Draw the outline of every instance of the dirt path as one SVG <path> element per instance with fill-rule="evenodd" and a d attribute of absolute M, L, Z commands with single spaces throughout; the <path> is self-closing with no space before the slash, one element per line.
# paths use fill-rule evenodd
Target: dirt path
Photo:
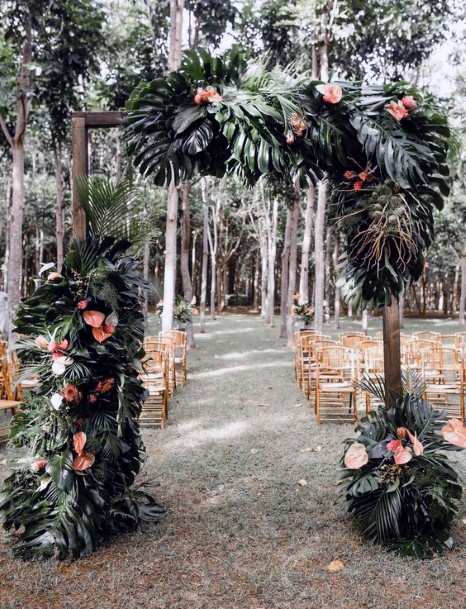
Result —
<path fill-rule="evenodd" d="M 277 331 L 267 328 L 257 317 L 227 316 L 209 326 L 208 334 L 197 337 L 198 348 L 190 354 L 189 384 L 177 392 L 171 403 L 170 424 L 165 430 L 144 433 L 149 456 L 143 477 L 161 482 L 156 495 L 169 511 L 163 522 L 133 535 L 121 537 L 99 549 L 91 558 L 76 562 L 19 563 L 11 560 L 6 535 L 0 537 L 0 608 L 132 609 L 337 609 L 354 605 L 374 609 L 446 609 L 463 607 L 466 534 L 464 503 L 455 533 L 457 547 L 443 558 L 422 562 L 403 559 L 362 543 L 336 496 L 335 475 L 343 438 L 352 434 L 351 426 L 316 426 L 308 407 L 293 381 L 293 356 L 277 337 Z M 337 573 L 329 573 L 325 566 L 338 557 L 346 567 Z"/>

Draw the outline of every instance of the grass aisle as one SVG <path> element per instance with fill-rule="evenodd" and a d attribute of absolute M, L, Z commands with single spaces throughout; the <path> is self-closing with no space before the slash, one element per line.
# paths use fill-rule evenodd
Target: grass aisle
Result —
<path fill-rule="evenodd" d="M 338 609 L 353 606 L 375 609 L 456 609 L 464 606 L 464 578 L 466 546 L 466 517 L 464 505 L 455 530 L 456 548 L 444 557 L 425 562 L 397 558 L 393 554 L 363 544 L 336 496 L 335 476 L 344 438 L 352 434 L 351 426 L 316 426 L 307 404 L 294 384 L 293 355 L 277 337 L 277 329 L 269 329 L 256 316 L 227 316 L 208 326 L 208 334 L 196 336 L 198 348 L 189 354 L 189 384 L 178 390 L 171 402 L 169 427 L 144 434 L 149 456 L 142 478 L 162 482 L 156 493 L 169 512 L 161 524 L 107 543 L 88 559 L 77 562 L 18 563 L 10 558 L 8 538 L 2 534 L 0 550 L 0 608 L 51 609 Z M 325 567 L 336 558 L 344 562 L 344 569 L 331 574 Z M 465 454 L 455 457 L 465 464 Z"/>

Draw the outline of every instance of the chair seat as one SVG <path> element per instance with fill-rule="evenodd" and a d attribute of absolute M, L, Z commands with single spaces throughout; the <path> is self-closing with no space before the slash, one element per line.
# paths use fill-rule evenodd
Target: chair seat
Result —
<path fill-rule="evenodd" d="M 347 391 L 353 391 L 355 390 L 352 383 L 342 382 L 336 382 L 332 383 L 330 382 L 328 383 L 323 383 L 319 385 L 319 390 L 322 391 L 334 392 Z"/>
<path fill-rule="evenodd" d="M 13 400 L 0 400 L 0 410 L 4 410 L 20 408 L 21 402 Z"/>

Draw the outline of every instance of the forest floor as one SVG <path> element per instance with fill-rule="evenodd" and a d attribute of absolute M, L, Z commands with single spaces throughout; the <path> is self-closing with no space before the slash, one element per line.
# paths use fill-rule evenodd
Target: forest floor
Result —
<path fill-rule="evenodd" d="M 89 558 L 78 561 L 17 562 L 11 558 L 11 535 L 0 534 L 0 609 L 342 609 L 351 606 L 372 609 L 458 609 L 465 606 L 464 587 L 466 548 L 466 505 L 464 501 L 453 531 L 456 546 L 444 556 L 424 561 L 403 558 L 363 542 L 338 497 L 335 478 L 344 439 L 352 435 L 352 425 L 316 425 L 305 399 L 294 384 L 293 355 L 277 337 L 277 329 L 269 329 L 258 317 L 230 315 L 209 324 L 207 334 L 196 335 L 197 349 L 189 353 L 189 384 L 178 390 L 170 403 L 170 424 L 163 430 L 144 431 L 148 459 L 141 479 L 161 482 L 156 491 L 158 500 L 167 508 L 167 516 L 158 524 L 106 542 Z M 345 566 L 335 573 L 326 567 L 337 558 Z M 458 453 L 453 458 L 466 466 L 466 454 Z"/>

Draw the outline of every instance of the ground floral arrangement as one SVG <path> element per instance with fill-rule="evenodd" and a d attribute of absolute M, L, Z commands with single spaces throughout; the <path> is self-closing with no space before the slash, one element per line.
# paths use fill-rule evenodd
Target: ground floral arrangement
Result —
<path fill-rule="evenodd" d="M 314 318 L 314 310 L 307 302 L 302 304 L 293 304 L 291 312 L 291 316 L 294 320 L 298 322 L 302 322 L 306 326 L 310 326 Z"/>
<path fill-rule="evenodd" d="M 403 554 L 424 558 L 443 551 L 447 547 L 451 547 L 450 529 L 462 495 L 462 487 L 458 480 L 458 475 L 446 456 L 445 451 L 466 449 L 466 430 L 461 421 L 454 419 L 445 424 L 446 414 L 434 409 L 418 395 L 407 395 L 391 409 L 372 412 L 362 420 L 357 428 L 359 436 L 346 441 L 346 449 L 341 462 L 342 468 L 340 479 L 341 493 L 345 499 L 348 512 L 353 514 L 362 533 L 370 541 L 383 544 Z"/>
<path fill-rule="evenodd" d="M 30 393 L 13 420 L 9 446 L 21 455 L 12 465 L 13 472 L 5 481 L 0 496 L 0 517 L 6 530 L 14 528 L 20 532 L 14 554 L 22 558 L 57 556 L 62 559 L 70 554 L 75 558 L 89 555 L 97 544 L 112 533 L 131 530 L 142 520 L 156 520 L 165 512 L 150 495 L 134 487 L 134 482 L 146 455 L 137 422 L 146 393 L 138 378 L 144 331 L 144 321 L 140 301 L 140 291 L 144 286 L 135 260 L 124 255 L 129 242 L 91 237 L 86 243 L 75 242 L 60 273 L 52 271 L 43 285 L 20 306 L 15 329 L 25 337 L 19 342 L 18 354 L 26 374 L 38 375 L 41 389 Z"/>

